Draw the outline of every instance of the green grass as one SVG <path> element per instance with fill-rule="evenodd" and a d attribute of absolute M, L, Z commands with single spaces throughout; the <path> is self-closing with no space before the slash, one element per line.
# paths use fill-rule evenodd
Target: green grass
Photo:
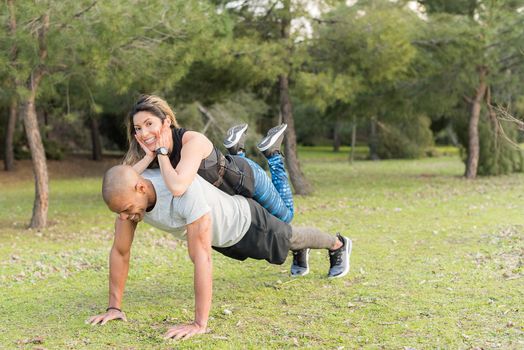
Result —
<path fill-rule="evenodd" d="M 214 253 L 214 297 L 210 323 L 211 333 L 180 343 L 162 341 L 162 335 L 170 325 L 191 320 L 193 314 L 192 266 L 183 243 L 142 223 L 135 238 L 124 306 L 129 322 L 113 322 L 103 327 L 86 325 L 83 320 L 105 309 L 107 301 L 107 257 L 112 241 L 113 216 L 103 205 L 99 193 L 100 178 L 75 178 L 51 181 L 50 227 L 40 232 L 25 230 L 32 208 L 33 182 L 18 182 L 3 187 L 0 197 L 0 348 L 93 349 L 223 348 L 242 349 L 309 347 L 313 348 L 426 349 L 442 348 L 463 349 L 523 349 L 524 342 L 524 174 L 465 181 L 461 176 L 465 168 L 456 156 L 418 160 L 347 163 L 347 149 L 336 155 L 327 148 L 303 148 L 300 155 L 302 167 L 316 190 L 312 196 L 296 198 L 296 224 L 313 225 L 331 232 L 340 231 L 353 239 L 352 271 L 345 279 L 333 280 L 326 279 L 328 263 L 325 251 L 314 252 L 310 258 L 311 272 L 306 278 L 292 279 L 288 276 L 289 260 L 280 267 L 257 261 L 238 262 Z"/>

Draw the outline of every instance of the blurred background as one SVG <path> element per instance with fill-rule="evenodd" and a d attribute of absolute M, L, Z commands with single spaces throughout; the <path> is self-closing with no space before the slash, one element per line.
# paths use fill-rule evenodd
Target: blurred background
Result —
<path fill-rule="evenodd" d="M 347 152 L 347 160 L 433 157 L 448 151 L 460 153 L 465 165 L 464 176 L 497 175 L 524 171 L 523 156 L 518 144 L 523 141 L 520 118 L 524 112 L 524 0 L 319 1 L 292 0 L 200 1 L 191 0 L 35 1 L 6 0 L 1 5 L 0 56 L 0 148 L 5 170 L 14 171 L 17 159 L 32 159 L 37 184 L 36 197 L 42 197 L 47 179 L 46 159 L 60 160 L 83 154 L 97 161 L 108 155 L 121 156 L 126 149 L 125 118 L 137 96 L 142 93 L 158 94 L 170 103 L 183 127 L 203 132 L 220 147 L 226 130 L 235 123 L 248 122 L 251 148 L 268 128 L 282 121 L 290 124 L 284 146 L 295 193 L 308 194 L 311 188 L 299 168 L 297 146 L 320 146 L 332 148 L 333 152 Z"/>

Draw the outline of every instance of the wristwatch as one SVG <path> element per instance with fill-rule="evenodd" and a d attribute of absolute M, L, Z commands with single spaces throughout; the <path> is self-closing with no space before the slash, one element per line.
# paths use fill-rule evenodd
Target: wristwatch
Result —
<path fill-rule="evenodd" d="M 168 154 L 168 149 L 165 147 L 160 147 L 155 150 L 156 155 L 163 155 L 167 156 Z"/>

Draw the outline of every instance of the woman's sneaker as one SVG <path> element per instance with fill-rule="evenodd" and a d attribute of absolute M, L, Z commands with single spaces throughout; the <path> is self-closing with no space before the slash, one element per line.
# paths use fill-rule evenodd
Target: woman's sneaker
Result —
<path fill-rule="evenodd" d="M 238 154 L 239 150 L 244 150 L 245 148 L 244 144 L 246 131 L 248 127 L 248 124 L 242 124 L 231 127 L 227 132 L 227 135 L 223 143 L 224 147 L 228 150 L 229 154 L 234 155 Z"/>
<path fill-rule="evenodd" d="M 310 248 L 298 250 L 296 251 L 292 251 L 293 257 L 293 261 L 291 267 L 291 277 L 304 276 L 309 273 L 309 266 L 308 262 L 309 258 L 309 254 Z"/>
<path fill-rule="evenodd" d="M 284 123 L 280 125 L 275 127 L 274 127 L 268 131 L 267 135 L 261 140 L 257 146 L 258 148 L 267 158 L 271 156 L 276 152 L 280 152 L 280 148 L 284 135 L 284 133 L 288 125 Z"/>
<path fill-rule="evenodd" d="M 345 276 L 349 272 L 350 268 L 350 258 L 352 247 L 352 241 L 348 238 L 344 237 L 337 233 L 337 237 L 344 245 L 338 249 L 333 251 L 329 251 L 330 264 L 330 268 L 328 274 L 328 278 L 337 278 Z"/>

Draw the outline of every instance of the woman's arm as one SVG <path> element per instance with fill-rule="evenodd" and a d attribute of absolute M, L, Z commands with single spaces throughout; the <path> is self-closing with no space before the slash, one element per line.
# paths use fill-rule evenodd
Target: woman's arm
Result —
<path fill-rule="evenodd" d="M 174 196 L 182 196 L 194 179 L 197 173 L 202 160 L 206 158 L 213 151 L 213 146 L 210 140 L 204 135 L 200 133 L 192 131 L 188 131 L 184 133 L 182 141 L 181 158 L 175 170 L 171 164 L 169 156 L 158 155 L 158 161 L 164 182 L 170 191 Z M 157 135 L 158 147 L 168 144 L 165 138 L 172 137 L 171 131 L 167 127 L 167 131 L 163 128 L 161 135 Z"/>

